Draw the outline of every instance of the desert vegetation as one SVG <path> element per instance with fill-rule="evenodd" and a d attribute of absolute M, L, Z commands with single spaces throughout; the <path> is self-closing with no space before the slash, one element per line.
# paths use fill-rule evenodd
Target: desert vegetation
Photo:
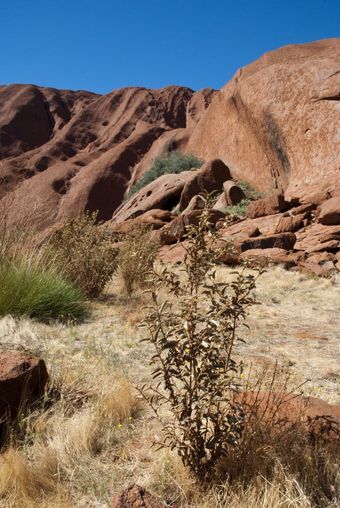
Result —
<path fill-rule="evenodd" d="M 242 190 L 244 192 L 245 198 L 241 200 L 241 202 L 235 205 L 226 207 L 225 212 L 227 215 L 242 218 L 246 217 L 247 210 L 248 206 L 251 202 L 264 197 L 264 193 L 259 192 L 254 189 L 254 187 L 247 182 L 243 181 L 237 181 L 236 183 Z"/>
<path fill-rule="evenodd" d="M 89 313 L 84 323 L 40 323 L 27 317 L 7 316 L 0 321 L 0 343 L 5 350 L 18 347 L 45 358 L 50 372 L 50 381 L 43 399 L 30 408 L 26 408 L 12 424 L 0 458 L 0 506 L 54 507 L 109 506 L 113 495 L 132 483 L 141 484 L 169 505 L 189 508 L 261 506 L 265 508 L 283 506 L 307 508 L 336 506 L 339 498 L 339 451 L 335 441 L 312 440 L 313 429 L 306 430 L 299 412 L 288 420 L 282 416 L 281 409 L 288 402 L 294 401 L 303 388 L 308 394 L 321 395 L 332 403 L 340 399 L 336 358 L 336 324 L 328 316 L 338 308 L 338 285 L 330 280 L 318 280 L 277 268 L 264 273 L 248 268 L 235 272 L 219 264 L 210 248 L 213 233 L 209 223 L 207 210 L 203 210 L 198 226 L 187 227 L 186 259 L 181 267 L 163 267 L 155 260 L 156 244 L 152 246 L 148 228 L 131 229 L 124 247 L 114 259 L 117 268 L 106 285 L 105 298 L 94 299 L 87 304 Z M 82 219 L 96 237 L 103 232 L 89 216 Z M 298 309 L 304 309 L 307 295 L 311 304 L 298 321 L 294 318 Z M 261 396 L 264 392 L 273 396 L 263 408 Z M 253 398 L 242 402 L 241 393 L 253 393 Z M 308 356 L 309 361 L 303 365 L 300 360 Z"/>
<path fill-rule="evenodd" d="M 125 197 L 128 199 L 138 191 L 164 174 L 175 174 L 195 168 L 199 168 L 203 162 L 195 156 L 190 154 L 183 154 L 177 151 L 175 151 L 162 157 L 155 159 L 151 167 L 131 188 Z"/>

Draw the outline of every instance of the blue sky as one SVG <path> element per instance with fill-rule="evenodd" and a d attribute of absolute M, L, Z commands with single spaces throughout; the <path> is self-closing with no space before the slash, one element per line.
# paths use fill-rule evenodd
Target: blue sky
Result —
<path fill-rule="evenodd" d="M 84 89 L 102 93 L 124 86 L 142 86 L 156 88 L 173 84 L 184 85 L 196 89 L 207 87 L 219 88 L 228 81 L 238 68 L 256 59 L 265 52 L 287 44 L 309 42 L 318 39 L 340 36 L 340 0 L 205 0 L 131 0 L 0 0 L 0 45 L 1 51 L 0 84 L 19 83 L 31 83 L 59 88 Z"/>

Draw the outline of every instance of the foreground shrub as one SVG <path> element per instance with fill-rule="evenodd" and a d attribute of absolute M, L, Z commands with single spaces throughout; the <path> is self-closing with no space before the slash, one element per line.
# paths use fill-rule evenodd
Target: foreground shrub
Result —
<path fill-rule="evenodd" d="M 25 315 L 43 321 L 47 321 L 51 319 L 74 320 L 80 320 L 85 316 L 86 310 L 86 306 L 80 291 L 71 284 L 65 280 L 58 274 L 56 270 L 44 268 L 39 262 L 35 263 L 28 260 L 6 260 L 2 259 L 0 262 L 0 315 L 10 314 L 14 316 L 18 316 Z"/>
<path fill-rule="evenodd" d="M 188 246 L 183 268 L 179 272 L 169 271 L 166 267 L 160 274 L 153 272 L 151 294 L 153 303 L 144 323 L 147 329 L 147 340 L 153 344 L 156 351 L 150 362 L 154 367 L 153 376 L 158 382 L 157 386 L 143 387 L 141 393 L 151 406 L 162 423 L 164 438 L 161 445 L 176 449 L 184 465 L 202 482 L 212 480 L 217 473 L 217 466 L 223 457 L 228 455 L 230 447 L 237 445 L 242 435 L 245 416 L 241 405 L 232 401 L 232 394 L 239 389 L 242 366 L 233 359 L 233 348 L 238 339 L 237 330 L 240 323 L 245 317 L 248 307 L 254 303 L 252 295 L 256 280 L 255 276 L 238 273 L 232 283 L 218 283 L 215 279 L 215 255 L 208 249 L 207 240 L 209 210 L 206 204 L 197 227 L 188 227 Z M 175 305 L 169 301 L 159 302 L 159 291 L 164 286 L 176 300 Z M 171 411 L 170 421 L 163 421 L 161 409 L 165 404 Z"/>
<path fill-rule="evenodd" d="M 60 229 L 53 236 L 50 242 L 51 246 L 55 253 L 58 262 L 68 280 L 74 283 L 89 297 L 97 297 L 104 289 L 107 284 L 110 280 L 116 268 L 116 259 L 117 251 L 113 246 L 112 234 L 107 226 L 97 223 L 97 212 L 92 213 L 86 213 L 76 218 L 66 220 Z"/>
<path fill-rule="evenodd" d="M 122 279 L 126 293 L 131 296 L 136 287 L 142 288 L 146 286 L 148 274 L 153 265 L 159 244 L 156 240 L 152 238 L 150 228 L 144 225 L 136 225 L 131 228 L 129 232 L 125 235 L 123 243 L 118 252 L 117 261 L 118 272 Z"/>
<path fill-rule="evenodd" d="M 142 178 L 132 186 L 126 197 L 128 199 L 134 194 L 147 185 L 155 180 L 159 177 L 165 174 L 177 174 L 187 170 L 190 170 L 194 168 L 199 168 L 203 162 L 193 155 L 185 155 L 175 151 L 164 157 L 155 159 L 155 160 L 150 170 L 146 172 Z"/>

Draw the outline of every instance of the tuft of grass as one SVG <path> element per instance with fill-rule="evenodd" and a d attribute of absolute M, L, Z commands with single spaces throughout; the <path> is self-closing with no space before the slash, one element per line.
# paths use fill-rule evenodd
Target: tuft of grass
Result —
<path fill-rule="evenodd" d="M 84 318 L 86 313 L 86 307 L 85 302 L 80 290 L 67 281 L 52 268 L 49 269 L 40 265 L 39 263 L 30 262 L 26 259 L 16 260 L 1 259 L 0 264 L 0 315 L 26 316 L 37 319 L 41 321 L 49 321 L 50 319 L 71 320 L 80 320 Z"/>
<path fill-rule="evenodd" d="M 203 161 L 190 154 L 185 155 L 177 151 L 174 151 L 164 157 L 158 158 L 155 159 L 152 166 L 137 183 L 133 185 L 126 195 L 126 199 L 128 199 L 137 192 L 147 185 L 155 180 L 159 177 L 165 174 L 177 174 L 195 168 L 199 168 L 203 163 Z"/>
<path fill-rule="evenodd" d="M 236 183 L 243 191 L 247 199 L 251 200 L 251 201 L 259 199 L 263 197 L 264 197 L 264 193 L 256 191 L 252 185 L 245 181 L 236 181 Z"/>

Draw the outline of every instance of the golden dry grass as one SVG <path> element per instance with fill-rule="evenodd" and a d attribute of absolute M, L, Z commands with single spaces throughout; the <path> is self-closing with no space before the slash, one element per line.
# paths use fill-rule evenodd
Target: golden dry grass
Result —
<path fill-rule="evenodd" d="M 156 452 L 151 446 L 160 433 L 159 425 L 146 409 L 142 409 L 132 385 L 150 381 L 148 359 L 152 351 L 150 345 L 141 341 L 142 333 L 137 326 L 143 315 L 143 298 L 139 295 L 129 300 L 116 293 L 114 281 L 109 292 L 93 305 L 91 317 L 83 324 L 65 324 L 43 325 L 25 319 L 17 320 L 7 317 L 0 321 L 0 348 L 24 348 L 45 358 L 51 375 L 51 396 L 53 403 L 37 410 L 20 423 L 10 446 L 0 457 L 0 507 L 76 507 L 108 508 L 112 496 L 130 483 L 137 482 L 169 501 L 178 500 L 184 508 L 244 508 L 313 507 L 299 481 L 278 465 L 272 479 L 256 478 L 246 486 L 224 484 L 207 493 L 200 492 L 176 456 L 165 451 Z M 260 305 L 252 309 L 248 321 L 250 328 L 241 330 L 246 343 L 237 346 L 237 353 L 247 363 L 253 362 L 255 369 L 274 364 L 275 358 L 291 375 L 295 384 L 310 378 L 306 389 L 330 402 L 340 403 L 339 339 L 340 335 L 337 319 L 340 308 L 340 280 L 321 280 L 276 268 L 269 271 L 260 278 L 257 289 Z M 229 278 L 231 271 L 225 268 L 218 268 L 218 278 Z"/>

